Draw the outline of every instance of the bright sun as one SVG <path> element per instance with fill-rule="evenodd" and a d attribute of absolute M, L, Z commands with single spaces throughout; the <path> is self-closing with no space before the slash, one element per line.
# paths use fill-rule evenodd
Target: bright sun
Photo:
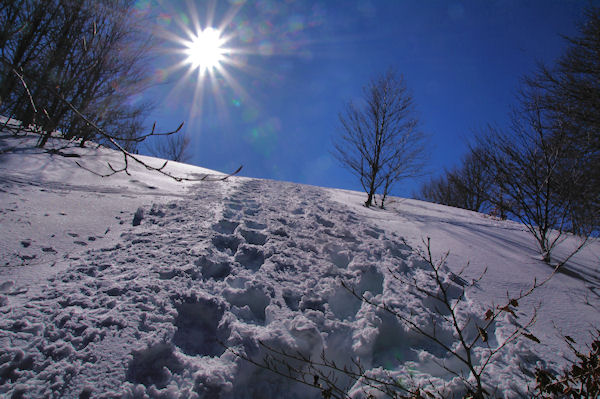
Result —
<path fill-rule="evenodd" d="M 218 0 L 206 0 L 207 10 L 204 14 L 206 18 L 204 22 L 199 22 L 199 15 L 194 4 L 199 2 L 188 1 L 188 10 L 184 13 L 176 13 L 175 21 L 177 26 L 170 29 L 159 28 L 158 33 L 165 39 L 175 45 L 166 51 L 168 53 L 176 55 L 177 62 L 171 66 L 162 71 L 161 75 L 167 77 L 172 72 L 182 69 L 185 70 L 172 91 L 193 89 L 193 99 L 190 103 L 190 119 L 194 119 L 197 115 L 204 112 L 203 104 L 205 96 L 209 96 L 215 100 L 218 107 L 225 106 L 228 102 L 225 96 L 233 96 L 232 101 L 239 101 L 249 99 L 248 95 L 242 86 L 235 78 L 233 71 L 247 68 L 246 59 L 252 52 L 240 46 L 233 20 L 244 2 L 238 2 L 230 8 L 220 21 L 215 21 L 215 8 Z"/>
<path fill-rule="evenodd" d="M 195 69 L 198 68 L 202 72 L 207 70 L 209 71 L 218 68 L 225 55 L 226 51 L 222 46 L 226 42 L 221 36 L 221 32 L 213 28 L 206 28 L 198 33 L 195 37 L 185 43 L 187 48 L 185 52 L 188 56 L 186 61 Z"/>

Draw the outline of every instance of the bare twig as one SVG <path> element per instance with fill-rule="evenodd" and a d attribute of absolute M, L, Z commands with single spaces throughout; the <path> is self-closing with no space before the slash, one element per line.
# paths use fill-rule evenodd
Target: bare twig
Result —
<path fill-rule="evenodd" d="M 228 350 L 242 359 L 260 368 L 271 371 L 281 376 L 320 390 L 324 398 L 350 398 L 344 389 L 340 387 L 337 376 L 344 376 L 355 382 L 359 382 L 365 387 L 390 397 L 400 399 L 424 399 L 419 388 L 411 390 L 405 387 L 396 380 L 390 376 L 387 380 L 369 375 L 357 359 L 352 359 L 352 369 L 346 365 L 342 366 L 337 365 L 334 361 L 328 360 L 324 352 L 321 355 L 321 360 L 315 360 L 299 352 L 293 353 L 277 349 L 263 342 L 259 344 L 269 352 L 261 361 L 256 361 L 237 349 L 225 345 Z M 293 366 L 294 362 L 301 366 Z M 367 397 L 374 397 L 370 395 L 365 393 Z M 425 393 L 429 391 L 421 391 Z"/>
<path fill-rule="evenodd" d="M 22 75 L 18 73 L 16 69 L 15 68 L 11 66 L 11 69 L 13 73 L 17 76 L 24 88 L 26 92 L 31 105 L 34 111 L 34 114 L 38 112 L 34 101 L 30 91 Z"/>
<path fill-rule="evenodd" d="M 485 322 L 482 326 L 475 324 L 478 333 L 471 339 L 467 339 L 466 328 L 475 322 L 469 317 L 466 321 L 460 322 L 457 311 L 459 305 L 465 298 L 466 289 L 477 284 L 484 277 L 485 271 L 468 285 L 461 288 L 457 297 L 453 299 L 449 293 L 451 283 L 444 278 L 441 270 L 448 257 L 449 253 L 444 254 L 438 261 L 434 261 L 431 249 L 431 243 L 429 238 L 424 242 L 425 250 L 418 250 L 417 254 L 430 268 L 430 275 L 434 283 L 436 292 L 419 283 L 414 276 L 410 281 L 390 268 L 390 273 L 401 282 L 411 287 L 417 292 L 437 301 L 447 313 L 447 317 L 436 305 L 434 309 L 441 318 L 452 326 L 458 346 L 448 344 L 441 339 L 437 332 L 437 323 L 434 319 L 430 320 L 430 329 L 426 329 L 411 318 L 385 302 L 379 303 L 370 298 L 358 293 L 344 282 L 342 284 L 351 294 L 361 301 L 392 315 L 410 328 L 439 346 L 451 356 L 458 360 L 466 366 L 470 373 L 470 377 L 449 368 L 443 363 L 435 362 L 442 368 L 451 374 L 461 379 L 474 399 L 488 397 L 489 393 L 484 388 L 484 375 L 488 366 L 496 356 L 510 343 L 522 336 L 538 343 L 540 341 L 528 331 L 536 322 L 537 310 L 535 306 L 531 316 L 525 324 L 518 325 L 498 344 L 492 347 L 488 339 L 489 331 L 496 320 L 502 315 L 508 313 L 516 317 L 515 311 L 519 305 L 519 301 L 529 296 L 536 290 L 545 285 L 585 244 L 585 240 L 579 243 L 578 247 L 553 269 L 551 273 L 539 283 L 536 278 L 530 288 L 515 295 L 507 294 L 506 302 L 500 305 L 489 308 L 485 314 Z M 477 360 L 474 354 L 475 348 L 481 345 L 488 349 L 487 354 Z M 453 277 L 460 282 L 465 281 L 460 278 L 465 268 L 463 268 L 458 275 L 450 274 L 448 278 L 452 281 Z M 457 286 L 463 286 L 457 282 Z"/>
<path fill-rule="evenodd" d="M 412 288 L 415 292 L 436 301 L 427 326 L 412 318 L 417 315 L 400 311 L 394 304 L 360 293 L 342 280 L 342 286 L 360 301 L 390 314 L 409 328 L 442 348 L 450 358 L 454 358 L 464 365 L 466 369 L 458 370 L 433 356 L 433 362 L 463 383 L 468 397 L 478 399 L 494 397 L 498 391 L 486 383 L 486 371 L 498 354 L 512 342 L 522 337 L 537 343 L 541 342 L 529 331 L 536 321 L 538 308 L 534 307 L 531 315 L 525 323 L 514 322 L 515 326 L 509 330 L 507 335 L 499 342 L 490 343 L 491 329 L 500 316 L 508 314 L 518 318 L 517 311 L 519 302 L 547 283 L 586 243 L 582 241 L 575 250 L 554 268 L 552 272 L 541 281 L 535 279 L 529 288 L 516 294 L 507 293 L 506 300 L 499 305 L 492 304 L 481 318 L 483 323 L 470 316 L 465 319 L 461 317 L 459 305 L 466 300 L 466 291 L 471 287 L 476 286 L 485 274 L 485 270 L 468 284 L 461 276 L 467 266 L 457 274 L 445 273 L 444 267 L 449 253 L 444 254 L 438 261 L 433 258 L 430 239 L 424 240 L 425 250 L 417 250 L 417 256 L 429 266 L 428 274 L 433 285 L 429 287 L 414 277 L 410 279 L 397 271 L 390 269 L 391 275 L 404 285 Z M 389 373 L 383 375 L 369 373 L 357 359 L 351 359 L 351 366 L 337 364 L 327 358 L 323 351 L 319 361 L 301 353 L 278 349 L 262 342 L 260 344 L 267 352 L 263 359 L 258 361 L 233 348 L 227 348 L 234 354 L 260 368 L 320 390 L 323 398 L 348 398 L 348 391 L 339 384 L 339 376 L 346 378 L 357 386 L 361 386 L 366 397 L 372 394 L 394 398 L 446 398 L 438 382 L 428 381 L 433 390 L 427 390 L 414 384 L 407 386 Z M 448 343 L 441 335 L 440 323 L 446 323 L 452 330 L 455 341 Z"/>

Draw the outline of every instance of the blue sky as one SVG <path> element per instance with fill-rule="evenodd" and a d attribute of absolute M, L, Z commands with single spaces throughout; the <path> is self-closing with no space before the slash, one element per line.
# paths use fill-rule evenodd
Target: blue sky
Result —
<path fill-rule="evenodd" d="M 197 19 L 204 28 L 212 13 L 214 27 L 227 20 L 223 34 L 231 38 L 226 46 L 237 50 L 236 65 L 224 65 L 225 74 L 211 79 L 186 74 L 187 68 L 172 68 L 184 58 L 173 50 L 177 44 L 167 40 L 161 44 L 154 66 L 160 84 L 145 94 L 158 104 L 150 118 L 165 130 L 185 121 L 184 131 L 192 138 L 193 164 L 228 172 L 244 164 L 242 175 L 290 181 L 323 186 L 361 190 L 358 181 L 331 156 L 332 141 L 340 134 L 338 115 L 346 102 L 360 97 L 362 88 L 371 77 L 392 67 L 402 74 L 413 94 L 422 130 L 429 135 L 429 176 L 457 164 L 465 152 L 468 139 L 478 130 L 491 123 L 501 126 L 505 123 L 520 78 L 534 70 L 537 62 L 551 62 L 563 52 L 566 43 L 561 35 L 574 35 L 588 5 L 598 2 L 563 0 L 475 0 L 467 1 L 415 0 L 271 1 L 175 1 L 139 0 L 138 10 L 148 13 L 157 31 L 166 31 L 179 36 Z M 420 180 L 399 182 L 394 191 L 395 195 L 408 196 L 419 187 Z"/>

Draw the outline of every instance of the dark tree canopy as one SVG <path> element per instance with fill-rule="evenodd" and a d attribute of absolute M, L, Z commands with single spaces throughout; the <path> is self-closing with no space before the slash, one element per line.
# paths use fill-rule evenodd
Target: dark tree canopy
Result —
<path fill-rule="evenodd" d="M 149 104 L 134 104 L 130 99 L 148 86 L 151 76 L 147 61 L 151 38 L 142 27 L 142 20 L 133 10 L 134 0 L 21 0 L 1 3 L 0 8 L 0 112 L 20 120 L 26 125 L 34 123 L 48 133 L 42 135 L 39 145 L 43 147 L 51 131 L 59 129 L 66 138 L 99 139 L 95 130 L 73 112 L 66 102 L 70 103 L 102 129 L 113 132 L 125 148 L 133 149 Z M 29 92 L 24 87 L 25 81 Z"/>
<path fill-rule="evenodd" d="M 559 173 L 563 175 L 563 183 L 569 186 L 570 201 L 573 205 L 571 211 L 571 230 L 576 233 L 592 233 L 597 235 L 600 227 L 600 152 L 600 8 L 592 8 L 587 11 L 586 22 L 579 27 L 579 36 L 567 38 L 569 47 L 563 56 L 551 67 L 542 65 L 536 74 L 526 80 L 526 86 L 537 89 L 540 94 L 540 104 L 547 110 L 556 130 L 556 141 L 565 136 L 566 148 L 560 155 L 561 159 Z"/>

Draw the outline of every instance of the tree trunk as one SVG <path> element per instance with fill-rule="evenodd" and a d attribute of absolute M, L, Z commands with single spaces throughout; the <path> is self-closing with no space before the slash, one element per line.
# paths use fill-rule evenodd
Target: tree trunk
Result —
<path fill-rule="evenodd" d="M 368 208 L 368 207 L 372 206 L 373 194 L 371 191 L 368 193 L 368 197 L 367 200 L 364 205 Z"/>

